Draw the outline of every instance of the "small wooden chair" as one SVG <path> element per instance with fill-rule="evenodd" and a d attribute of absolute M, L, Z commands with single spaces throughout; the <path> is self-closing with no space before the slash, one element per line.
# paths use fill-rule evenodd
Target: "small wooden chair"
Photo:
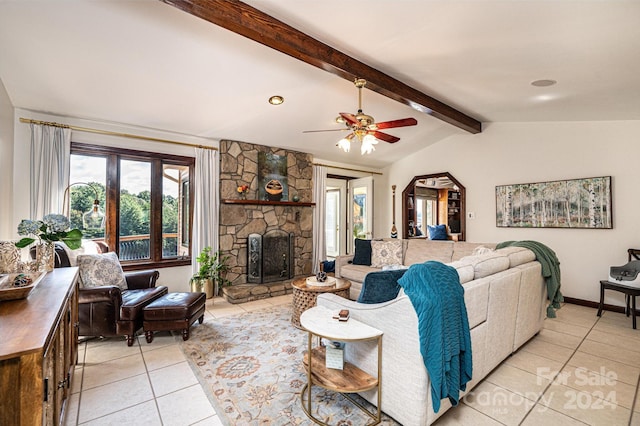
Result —
<path fill-rule="evenodd" d="M 597 316 L 601 316 L 604 305 L 604 293 L 607 289 L 625 293 L 625 300 L 626 304 L 625 311 L 626 316 L 632 315 L 632 325 L 633 329 L 636 329 L 636 297 L 640 295 L 640 288 L 636 287 L 632 287 L 602 279 L 600 282 L 600 301 Z M 630 262 L 634 260 L 640 260 L 640 249 L 628 249 L 628 261 Z"/>

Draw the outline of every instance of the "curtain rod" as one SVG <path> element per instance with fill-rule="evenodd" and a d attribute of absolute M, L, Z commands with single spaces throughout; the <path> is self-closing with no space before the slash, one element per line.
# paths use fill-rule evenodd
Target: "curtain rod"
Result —
<path fill-rule="evenodd" d="M 383 173 L 379 172 L 369 171 L 357 169 L 343 167 L 330 165 L 319 163 L 312 163 L 313 165 L 320 166 L 337 169 L 351 171 L 364 173 L 368 173 L 378 175 L 383 175 Z"/>
<path fill-rule="evenodd" d="M 48 122 L 23 118 L 21 116 L 20 122 L 25 123 L 58 127 L 67 128 L 78 131 L 114 136 L 146 140 L 170 144 L 176 145 L 196 147 L 205 149 L 218 150 L 218 148 L 197 144 L 170 140 L 126 133 L 103 130 L 56 123 L 57 122 Z"/>

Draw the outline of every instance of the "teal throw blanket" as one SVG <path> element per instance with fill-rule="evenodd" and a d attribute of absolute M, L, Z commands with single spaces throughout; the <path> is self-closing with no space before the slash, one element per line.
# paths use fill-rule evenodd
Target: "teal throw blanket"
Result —
<path fill-rule="evenodd" d="M 434 413 L 439 411 L 441 399 L 448 397 L 453 406 L 458 404 L 460 390 L 464 391 L 467 383 L 472 377 L 472 353 L 469 326 L 466 308 L 464 301 L 464 290 L 459 281 L 458 273 L 454 268 L 435 261 L 429 261 L 425 263 L 412 265 L 398 282 L 410 300 L 418 316 L 418 327 L 422 357 L 431 381 L 431 394 Z"/>
<path fill-rule="evenodd" d="M 560 263 L 554 251 L 547 246 L 537 241 L 524 240 L 522 241 L 507 241 L 500 243 L 496 246 L 497 249 L 509 246 L 523 247 L 529 249 L 535 254 L 536 258 L 541 264 L 542 268 L 542 274 L 546 282 L 548 298 L 550 303 L 547 309 L 547 318 L 556 318 L 555 310 L 561 307 L 560 303 L 564 301 L 563 297 L 560 291 L 561 283 Z"/>

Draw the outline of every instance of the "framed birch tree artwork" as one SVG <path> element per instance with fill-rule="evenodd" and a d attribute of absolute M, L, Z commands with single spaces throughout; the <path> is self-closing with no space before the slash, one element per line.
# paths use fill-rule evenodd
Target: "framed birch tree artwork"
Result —
<path fill-rule="evenodd" d="M 612 229 L 612 209 L 611 176 L 533 183 L 496 186 L 496 227 L 502 227 L 563 228 Z"/>

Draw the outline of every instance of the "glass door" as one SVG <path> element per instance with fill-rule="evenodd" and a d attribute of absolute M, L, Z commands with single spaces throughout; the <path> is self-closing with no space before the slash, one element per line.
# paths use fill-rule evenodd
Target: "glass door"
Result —
<path fill-rule="evenodd" d="M 350 219 L 349 226 L 351 233 L 349 240 L 349 252 L 353 254 L 354 241 L 356 238 L 367 239 L 371 239 L 373 230 L 373 177 L 367 177 L 349 181 L 349 187 Z"/>
<path fill-rule="evenodd" d="M 326 249 L 327 257 L 335 257 L 342 254 L 346 254 L 346 228 L 347 222 L 345 201 L 346 199 L 346 180 L 327 178 L 326 193 L 325 235 Z"/>
<path fill-rule="evenodd" d="M 341 192 L 337 189 L 329 189 L 328 187 L 326 194 L 326 220 L 325 229 L 326 253 L 327 257 L 335 257 L 339 255 L 340 244 L 339 243 L 339 223 L 340 217 L 339 212 L 340 202 L 339 198 Z"/>

